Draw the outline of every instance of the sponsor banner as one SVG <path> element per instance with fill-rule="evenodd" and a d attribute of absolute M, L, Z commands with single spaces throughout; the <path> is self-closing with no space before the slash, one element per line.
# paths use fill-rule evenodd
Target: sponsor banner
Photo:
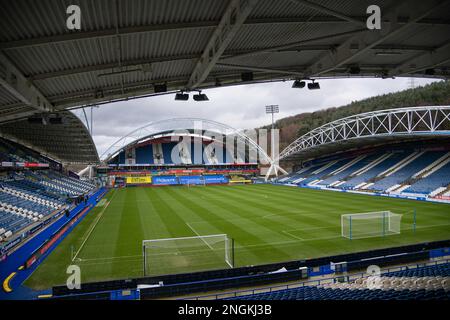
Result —
<path fill-rule="evenodd" d="M 179 183 L 182 184 L 204 184 L 204 181 L 201 176 L 180 176 L 179 179 Z"/>
<path fill-rule="evenodd" d="M 222 175 L 205 175 L 204 178 L 206 184 L 225 184 L 229 182 L 228 178 Z"/>
<path fill-rule="evenodd" d="M 175 176 L 154 176 L 152 180 L 152 184 L 155 185 L 174 185 L 178 184 L 178 178 Z"/>
<path fill-rule="evenodd" d="M 151 176 L 136 176 L 134 177 L 126 177 L 126 183 L 129 184 L 150 184 L 152 181 Z"/>
<path fill-rule="evenodd" d="M 18 237 L 14 239 L 7 243 L 3 248 L 5 251 L 6 252 L 13 248 L 14 247 L 19 243 L 21 242 L 21 237 Z"/>
<path fill-rule="evenodd" d="M 171 169 L 164 172 L 167 174 L 174 174 L 181 175 L 196 174 L 200 174 L 204 172 L 204 169 Z"/>
<path fill-rule="evenodd" d="M 20 162 L 1 162 L 1 166 L 4 167 L 12 167 L 16 166 L 17 167 L 36 168 L 44 168 L 42 167 L 48 168 L 50 164 L 46 163 L 38 163 L 24 162 L 26 163 Z"/>
<path fill-rule="evenodd" d="M 39 164 L 37 163 L 25 162 L 24 165 L 25 167 L 30 168 L 35 167 L 39 167 Z"/>

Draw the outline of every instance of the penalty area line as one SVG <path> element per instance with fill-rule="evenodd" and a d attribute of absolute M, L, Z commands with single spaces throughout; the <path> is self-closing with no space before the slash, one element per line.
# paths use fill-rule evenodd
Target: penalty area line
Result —
<path fill-rule="evenodd" d="M 190 223 L 185 222 L 188 227 L 199 237 L 203 237 L 189 224 Z M 211 246 L 211 245 L 206 242 L 203 238 L 201 238 L 201 239 L 210 249 L 214 251 L 214 250 Z"/>
<path fill-rule="evenodd" d="M 294 235 L 289 232 L 285 230 L 282 230 L 282 232 L 291 237 L 301 241 L 302 241 L 306 240 L 302 238 Z"/>

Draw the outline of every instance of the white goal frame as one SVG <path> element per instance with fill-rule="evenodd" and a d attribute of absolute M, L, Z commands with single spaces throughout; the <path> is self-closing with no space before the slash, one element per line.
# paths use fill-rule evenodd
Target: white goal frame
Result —
<path fill-rule="evenodd" d="M 144 276 L 148 276 L 151 273 L 147 270 L 148 266 L 148 260 L 147 250 L 150 244 L 154 244 L 155 248 L 160 246 L 156 245 L 159 243 L 170 242 L 187 241 L 197 239 L 204 243 L 211 251 L 215 251 L 215 250 L 208 241 L 210 239 L 219 239 L 223 239 L 224 245 L 224 263 L 230 268 L 234 268 L 234 239 L 227 236 L 227 234 L 216 234 L 212 235 L 202 235 L 186 237 L 170 238 L 166 238 L 146 240 L 142 241 L 143 267 L 143 272 Z"/>
<path fill-rule="evenodd" d="M 353 239 L 357 239 L 373 237 L 378 237 L 396 234 L 401 234 L 401 222 L 402 214 L 394 213 L 390 211 L 377 211 L 375 212 L 355 213 L 349 214 L 345 214 L 341 215 L 341 236 L 346 238 Z M 358 221 L 367 220 L 371 219 L 375 220 L 373 221 L 379 220 L 379 229 L 374 229 L 358 235 L 359 230 L 355 233 L 355 229 L 357 226 Z"/>
<path fill-rule="evenodd" d="M 202 187 L 206 186 L 206 180 L 204 179 L 203 178 L 202 183 L 198 184 L 193 183 L 189 183 L 189 182 L 184 185 L 189 188 L 199 186 L 204 186 Z"/>

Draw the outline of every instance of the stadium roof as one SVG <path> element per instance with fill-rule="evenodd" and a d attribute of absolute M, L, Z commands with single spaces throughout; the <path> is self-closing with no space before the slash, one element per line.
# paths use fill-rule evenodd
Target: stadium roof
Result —
<path fill-rule="evenodd" d="M 381 110 L 359 114 L 337 120 L 314 129 L 298 138 L 279 153 L 279 160 L 290 161 L 306 160 L 351 149 L 384 144 L 433 139 L 448 144 L 450 140 L 450 106 L 427 106 L 425 107 L 416 107 Z"/>
<path fill-rule="evenodd" d="M 36 113 L 57 111 L 87 105 L 158 94 L 184 89 L 188 90 L 255 82 L 330 77 L 365 77 L 422 76 L 448 78 L 450 63 L 450 20 L 448 16 L 450 1 L 446 0 L 390 0 L 278 0 L 161 0 L 147 1 L 75 0 L 69 2 L 81 7 L 81 30 L 67 30 L 66 23 L 68 2 L 58 0 L 33 1 L 17 0 L 0 2 L 0 123 L 22 118 Z M 375 2 L 382 9 L 382 30 L 370 30 L 366 27 L 367 7 Z"/>
<path fill-rule="evenodd" d="M 0 124 L 0 135 L 6 138 L 22 144 L 51 158 L 67 164 L 91 164 L 98 163 L 99 159 L 97 151 L 91 136 L 83 123 L 70 111 L 59 112 L 58 117 L 32 117 L 33 121 L 25 120 Z"/>

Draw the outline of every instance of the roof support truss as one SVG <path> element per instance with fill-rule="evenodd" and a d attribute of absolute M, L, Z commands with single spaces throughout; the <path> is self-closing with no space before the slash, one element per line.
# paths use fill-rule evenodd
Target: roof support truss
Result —
<path fill-rule="evenodd" d="M 337 120 L 324 125 L 313 130 L 298 138 L 281 152 L 279 159 L 285 159 L 293 155 L 308 151 L 312 149 L 323 145 L 347 141 L 360 138 L 414 135 L 449 134 L 447 129 L 450 122 L 450 107 L 444 106 L 420 107 L 404 108 L 385 110 L 360 114 Z"/>
<path fill-rule="evenodd" d="M 355 24 L 361 26 L 365 26 L 365 23 L 361 20 L 359 20 L 341 13 L 337 11 L 330 9 L 318 4 L 305 0 L 290 0 L 291 2 L 296 3 L 301 5 L 318 11 L 338 18 Z"/>
<path fill-rule="evenodd" d="M 5 42 L 0 42 L 0 50 L 6 50 L 30 47 L 84 40 L 100 39 L 117 36 L 117 30 L 114 28 L 92 31 L 83 31 L 61 35 L 52 35 L 52 36 L 27 39 L 14 40 Z M 219 21 L 209 20 L 204 21 L 171 23 L 165 24 L 134 26 L 119 29 L 119 34 L 123 36 L 149 32 L 158 32 L 176 30 L 196 29 L 205 28 L 214 28 L 218 26 Z M 247 19 L 243 25 L 257 25 L 286 23 L 305 24 L 313 24 L 346 23 L 346 20 L 331 16 L 317 16 L 313 17 L 305 16 L 299 17 L 289 17 L 263 18 Z M 439 25 L 446 26 L 450 24 L 450 21 L 445 19 L 422 19 L 415 24 L 430 25 Z M 363 21 L 367 17 L 353 16 L 348 16 L 348 19 L 355 21 Z M 408 22 L 407 18 L 399 16 L 398 23 L 403 24 Z"/>
<path fill-rule="evenodd" d="M 397 35 L 418 21 L 425 18 L 432 13 L 440 9 L 442 6 L 447 4 L 446 1 L 440 0 L 442 1 L 433 1 L 427 2 L 427 9 L 416 12 L 412 15 L 408 22 L 402 25 L 397 23 L 397 16 L 396 12 L 398 7 L 403 5 L 402 0 L 384 16 L 390 17 L 389 18 L 390 23 L 384 23 L 381 30 L 368 30 L 364 33 L 351 37 L 335 49 L 334 52 L 323 55 L 313 64 L 307 72 L 308 76 L 318 76 L 325 73 L 330 72 L 339 67 L 354 60 L 356 58 L 364 54 L 369 50 L 374 47 Z M 356 43 L 358 44 L 358 48 L 356 51 L 351 48 Z"/>
<path fill-rule="evenodd" d="M 450 50 L 450 42 L 447 43 L 434 50 L 428 52 L 424 52 L 420 53 L 410 60 L 406 61 L 402 64 L 390 72 L 393 76 L 397 76 L 407 74 L 412 74 L 416 72 L 434 68 L 446 63 L 450 60 L 449 54 Z"/>
<path fill-rule="evenodd" d="M 23 103 L 28 106 L 32 107 L 38 111 L 44 112 L 53 111 L 53 107 L 51 104 L 37 88 L 14 66 L 4 54 L 0 53 L 0 85 L 4 87 L 7 91 Z"/>
<path fill-rule="evenodd" d="M 206 78 L 223 53 L 255 6 L 258 0 L 231 0 L 219 24 L 212 35 L 201 57 L 197 63 L 193 71 L 187 84 L 187 88 L 191 89 L 199 86 Z"/>

